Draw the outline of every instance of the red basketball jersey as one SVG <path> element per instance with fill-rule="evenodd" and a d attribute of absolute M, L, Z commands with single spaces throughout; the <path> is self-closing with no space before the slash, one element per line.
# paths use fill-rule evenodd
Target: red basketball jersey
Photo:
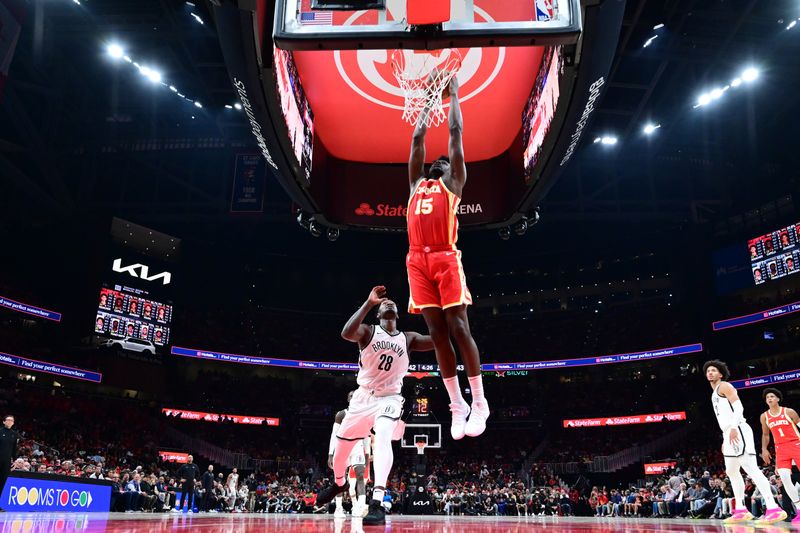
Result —
<path fill-rule="evenodd" d="M 408 235 L 410 246 L 451 247 L 455 250 L 458 228 L 457 212 L 460 201 L 459 197 L 447 189 L 442 179 L 423 179 L 419 181 L 409 200 L 407 216 Z"/>
<path fill-rule="evenodd" d="M 771 432 L 775 442 L 776 448 L 781 445 L 800 441 L 800 432 L 797 426 L 785 413 L 785 408 L 782 407 L 778 416 L 771 416 L 769 409 L 766 413 L 766 422 Z"/>

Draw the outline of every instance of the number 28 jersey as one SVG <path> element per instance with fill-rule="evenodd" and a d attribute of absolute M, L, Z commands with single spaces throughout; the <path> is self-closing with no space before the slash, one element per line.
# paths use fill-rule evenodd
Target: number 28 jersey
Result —
<path fill-rule="evenodd" d="M 420 179 L 409 200 L 407 215 L 407 220 L 409 243 L 410 247 L 450 247 L 454 250 L 457 239 L 458 225 L 457 213 L 461 199 L 455 194 L 447 189 L 442 179 Z"/>
<path fill-rule="evenodd" d="M 378 325 L 374 326 L 372 338 L 360 353 L 357 381 L 359 386 L 373 390 L 376 396 L 387 396 L 401 393 L 403 378 L 408 371 L 409 360 L 406 336 L 401 331 L 391 334 Z"/>

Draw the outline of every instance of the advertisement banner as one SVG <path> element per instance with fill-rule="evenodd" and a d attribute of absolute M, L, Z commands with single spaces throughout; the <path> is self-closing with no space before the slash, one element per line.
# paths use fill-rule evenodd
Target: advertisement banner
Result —
<path fill-rule="evenodd" d="M 800 302 L 794 302 L 785 305 L 747 315 L 717 321 L 712 324 L 713 331 L 717 331 L 734 327 L 742 326 L 791 314 L 800 311 Z"/>
<path fill-rule="evenodd" d="M 102 379 L 102 374 L 100 373 L 61 365 L 22 357 L 2 352 L 0 352 L 0 364 L 4 364 L 16 367 L 24 370 L 47 373 L 65 377 L 100 383 Z"/>
<path fill-rule="evenodd" d="M 612 426 L 627 425 L 649 423 L 657 423 L 671 421 L 686 421 L 686 411 L 675 412 L 635 415 L 615 417 L 576 419 L 563 420 L 563 428 L 594 427 Z"/>
<path fill-rule="evenodd" d="M 184 463 L 188 463 L 188 453 L 179 452 L 163 451 L 159 451 L 158 453 L 161 461 L 167 462 Z"/>
<path fill-rule="evenodd" d="M 482 364 L 482 370 L 491 371 L 524 370 L 537 370 L 555 368 L 586 366 L 615 363 L 635 362 L 700 352 L 704 349 L 701 343 L 683 346 L 623 354 L 596 356 L 584 358 L 544 361 L 508 363 L 496 363 Z"/>
<path fill-rule="evenodd" d="M 800 369 L 788 371 L 746 379 L 731 381 L 730 382 L 735 388 L 740 389 L 752 388 L 765 386 L 800 380 Z"/>
<path fill-rule="evenodd" d="M 261 155 L 253 154 L 236 154 L 230 209 L 231 213 L 259 213 L 263 211 L 265 186 L 267 170 L 265 160 Z"/>
<path fill-rule="evenodd" d="M 15 301 L 0 295 L 0 308 L 2 308 L 27 314 L 37 317 L 59 322 L 61 321 L 62 316 L 60 313 L 52 311 L 21 302 Z"/>
<path fill-rule="evenodd" d="M 644 466 L 645 475 L 658 475 L 666 473 L 678 464 L 675 462 L 662 462 L 658 463 L 646 463 Z"/>
<path fill-rule="evenodd" d="M 12 472 L 8 479 L 0 497 L 0 507 L 10 512 L 108 512 L 110 508 L 112 485 L 107 482 L 86 480 L 64 476 L 51 476 L 39 474 Z"/>
<path fill-rule="evenodd" d="M 211 413 L 168 408 L 162 408 L 162 412 L 165 416 L 187 420 L 199 420 L 209 422 L 230 422 L 238 424 L 276 426 L 280 426 L 280 418 L 275 418 Z"/>
<path fill-rule="evenodd" d="M 647 351 L 572 359 L 524 362 L 491 363 L 481 364 L 481 370 L 485 372 L 496 372 L 505 376 L 508 371 L 515 372 L 555 368 L 584 366 L 604 364 L 634 362 L 701 352 L 703 348 L 702 343 Z M 308 361 L 270 358 L 231 354 L 173 346 L 170 351 L 174 355 L 227 362 L 315 370 L 344 371 L 358 371 L 360 366 L 356 363 Z M 409 372 L 438 372 L 438 364 L 413 364 L 409 366 Z"/>

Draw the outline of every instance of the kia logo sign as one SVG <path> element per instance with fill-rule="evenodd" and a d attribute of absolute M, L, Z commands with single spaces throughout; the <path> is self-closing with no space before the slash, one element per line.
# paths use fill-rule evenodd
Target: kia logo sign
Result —
<path fill-rule="evenodd" d="M 116 258 L 113 263 L 113 271 L 120 273 L 127 273 L 133 277 L 142 279 L 146 281 L 153 281 L 161 279 L 164 286 L 171 283 L 171 272 L 164 272 L 150 276 L 149 273 L 149 266 L 138 263 L 122 267 L 122 258 Z"/>

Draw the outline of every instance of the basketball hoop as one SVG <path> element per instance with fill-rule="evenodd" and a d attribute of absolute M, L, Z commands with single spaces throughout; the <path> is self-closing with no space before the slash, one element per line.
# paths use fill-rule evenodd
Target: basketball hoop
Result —
<path fill-rule="evenodd" d="M 415 445 L 417 449 L 417 453 L 418 455 L 422 455 L 424 454 L 424 450 L 427 446 L 427 443 L 424 441 L 420 441 L 415 443 Z"/>
<path fill-rule="evenodd" d="M 426 52 L 396 49 L 392 54 L 392 64 L 393 72 L 405 96 L 403 119 L 412 125 L 416 125 L 421 117 L 426 125 L 435 127 L 445 121 L 446 115 L 443 110 L 442 93 L 461 66 L 462 56 L 458 49 L 451 48 Z M 427 114 L 423 113 L 426 109 L 430 110 Z"/>

